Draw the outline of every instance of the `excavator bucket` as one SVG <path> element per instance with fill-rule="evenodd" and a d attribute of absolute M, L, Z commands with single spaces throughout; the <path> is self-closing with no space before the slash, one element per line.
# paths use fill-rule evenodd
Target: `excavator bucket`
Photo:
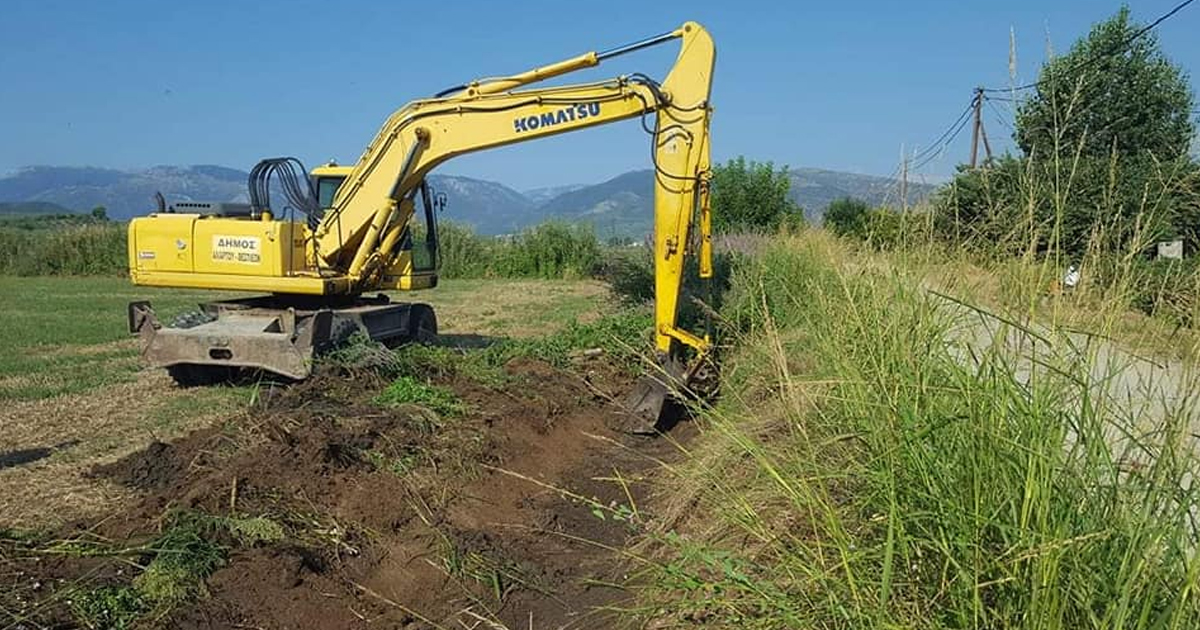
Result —
<path fill-rule="evenodd" d="M 681 384 L 685 369 L 675 361 L 669 361 L 653 374 L 643 375 L 621 402 L 624 417 L 622 429 L 632 434 L 651 435 L 668 429 L 673 418 L 666 417 L 666 410 L 672 407 L 670 403 L 673 397 L 674 385 Z"/>
<path fill-rule="evenodd" d="M 639 379 L 634 388 L 622 401 L 622 407 L 627 416 L 624 428 L 627 432 L 636 434 L 649 435 L 657 433 L 660 429 L 663 411 L 670 394 L 665 384 L 659 379 L 648 376 L 644 376 Z"/>
<path fill-rule="evenodd" d="M 644 435 L 653 435 L 668 431 L 678 420 L 684 408 L 683 399 L 710 400 L 717 394 L 719 380 L 716 366 L 711 355 L 703 354 L 692 359 L 687 365 L 676 359 L 667 360 L 651 374 L 643 375 L 637 382 L 634 387 L 619 403 L 622 409 L 620 430 L 630 433 Z"/>

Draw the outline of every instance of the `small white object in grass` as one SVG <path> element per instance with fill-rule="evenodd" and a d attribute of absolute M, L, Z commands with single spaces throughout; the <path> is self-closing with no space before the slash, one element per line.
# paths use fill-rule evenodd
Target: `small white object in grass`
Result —
<path fill-rule="evenodd" d="M 1068 289 L 1074 289 L 1078 284 L 1080 279 L 1080 275 L 1079 271 L 1075 265 L 1070 265 L 1064 277 L 1063 282 L 1064 287 Z"/>

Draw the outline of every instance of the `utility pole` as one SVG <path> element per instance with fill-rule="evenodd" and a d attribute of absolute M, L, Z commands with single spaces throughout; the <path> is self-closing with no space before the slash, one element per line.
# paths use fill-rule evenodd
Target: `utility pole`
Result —
<path fill-rule="evenodd" d="M 971 148 L 970 163 L 970 168 L 974 169 L 977 165 L 979 139 L 981 138 L 982 122 L 983 88 L 977 87 L 975 91 L 975 97 L 973 101 L 974 116 Z M 988 151 L 990 158 L 990 147 Z"/>
<path fill-rule="evenodd" d="M 901 199 L 902 209 L 907 212 L 908 206 L 908 174 L 909 164 L 908 155 L 903 145 L 901 147 Z"/>
<path fill-rule="evenodd" d="M 984 147 L 987 161 L 990 162 L 992 159 L 992 152 L 988 138 L 986 134 L 986 129 L 981 120 L 980 119 L 979 127 L 979 131 Z M 981 93 L 979 96 L 981 102 L 984 97 Z"/>

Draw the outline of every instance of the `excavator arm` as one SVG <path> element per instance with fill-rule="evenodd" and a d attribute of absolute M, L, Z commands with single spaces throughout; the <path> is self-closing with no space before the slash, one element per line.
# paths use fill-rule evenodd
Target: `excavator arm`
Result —
<path fill-rule="evenodd" d="M 652 152 L 656 178 L 654 219 L 656 347 L 669 355 L 676 341 L 705 352 L 709 342 L 676 326 L 686 254 L 697 254 L 701 278 L 712 276 L 709 199 L 710 150 L 709 135 L 711 81 L 716 52 L 711 37 L 698 23 L 690 22 L 671 32 L 604 53 L 593 52 L 510 77 L 462 86 L 452 95 L 412 102 L 391 115 L 345 179 L 314 235 L 320 261 L 345 273 L 349 291 L 373 290 L 396 255 L 397 244 L 411 217 L 419 185 L 435 167 L 456 156 L 634 118 L 655 115 Z M 536 89 L 516 90 L 522 86 L 600 64 L 604 59 L 675 39 L 681 40 L 681 51 L 671 71 L 661 84 L 639 74 L 596 83 Z M 688 251 L 694 222 L 699 232 L 697 252 Z"/>

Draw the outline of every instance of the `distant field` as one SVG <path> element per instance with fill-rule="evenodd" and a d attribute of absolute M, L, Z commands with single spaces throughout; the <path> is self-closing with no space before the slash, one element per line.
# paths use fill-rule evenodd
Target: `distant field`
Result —
<path fill-rule="evenodd" d="M 233 296 L 209 291 L 155 289 L 133 286 L 127 279 L 100 277 L 0 277 L 0 290 L 7 297 L 0 306 L 0 317 L 5 323 L 5 334 L 0 340 L 0 400 L 27 400 L 88 391 L 106 385 L 133 381 L 139 369 L 136 343 L 126 331 L 126 304 L 131 301 L 149 298 L 164 323 L 201 302 Z M 596 310 L 606 289 L 598 282 L 523 280 L 444 280 L 437 289 L 416 294 L 393 294 L 396 299 L 418 300 L 434 304 L 443 330 L 450 333 L 507 336 L 520 336 L 544 332 L 548 327 L 559 326 Z"/>

